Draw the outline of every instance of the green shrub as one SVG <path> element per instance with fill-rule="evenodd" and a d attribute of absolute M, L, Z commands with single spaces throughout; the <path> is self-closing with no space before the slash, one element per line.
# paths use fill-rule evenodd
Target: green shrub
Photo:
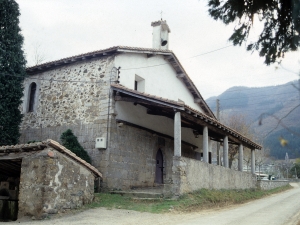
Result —
<path fill-rule="evenodd" d="M 70 150 L 79 157 L 89 163 L 91 163 L 91 160 L 89 156 L 85 150 L 83 148 L 78 141 L 76 136 L 73 134 L 72 130 L 69 129 L 62 133 L 62 134 L 60 138 L 63 146 Z"/>

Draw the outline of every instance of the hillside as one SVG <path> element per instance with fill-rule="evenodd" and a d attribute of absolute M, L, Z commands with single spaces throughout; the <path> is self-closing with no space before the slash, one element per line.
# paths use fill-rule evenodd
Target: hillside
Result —
<path fill-rule="evenodd" d="M 300 146 L 300 107 L 296 108 L 300 103 L 300 94 L 296 87 L 298 87 L 298 81 L 294 81 L 283 85 L 262 87 L 258 88 L 240 87 L 233 87 L 227 90 L 219 96 L 213 97 L 206 100 L 211 109 L 216 113 L 216 99 L 220 99 L 220 108 L 221 122 L 226 123 L 226 118 L 232 114 L 240 114 L 245 115 L 251 125 L 251 127 L 256 134 L 263 142 L 265 146 L 270 148 L 272 157 L 283 159 L 285 155 L 285 152 L 288 152 L 291 158 L 300 156 L 300 150 L 298 146 Z M 289 140 L 288 147 L 282 148 L 279 143 L 279 136 Z M 262 123 L 259 125 L 260 119 Z"/>

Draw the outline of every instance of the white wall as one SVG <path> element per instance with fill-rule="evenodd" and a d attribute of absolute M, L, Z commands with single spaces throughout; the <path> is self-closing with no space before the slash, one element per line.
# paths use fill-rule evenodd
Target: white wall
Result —
<path fill-rule="evenodd" d="M 146 54 L 128 53 L 122 53 L 124 54 L 117 55 L 115 59 L 115 67 L 121 67 L 120 79 L 119 80 L 121 85 L 123 85 L 128 88 L 134 89 L 135 74 L 145 79 L 145 93 L 165 98 L 176 101 L 179 99 L 185 102 L 185 104 L 201 112 L 203 112 L 199 105 L 196 104 L 192 95 L 184 84 L 180 79 L 176 77 L 176 72 L 170 64 L 164 59 L 162 55 L 158 55 L 148 58 Z M 158 66 L 152 66 L 154 65 L 160 65 Z"/>
<path fill-rule="evenodd" d="M 164 134 L 174 137 L 174 121 L 171 119 L 166 117 L 155 115 L 151 115 L 147 114 L 146 108 L 137 104 L 135 107 L 133 103 L 117 101 L 115 107 L 117 115 L 116 118 L 122 120 L 144 127 Z M 200 137 L 196 139 L 191 129 L 187 128 L 182 128 L 182 140 L 197 146 L 202 150 L 202 136 L 198 136 Z"/>

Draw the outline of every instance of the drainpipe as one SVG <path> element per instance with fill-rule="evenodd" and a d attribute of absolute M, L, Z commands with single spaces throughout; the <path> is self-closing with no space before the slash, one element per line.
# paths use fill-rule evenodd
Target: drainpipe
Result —
<path fill-rule="evenodd" d="M 110 111 L 110 99 L 112 94 L 111 91 L 112 74 L 113 69 L 115 69 L 116 70 L 118 75 L 119 75 L 121 67 L 118 67 L 118 68 L 114 66 L 114 68 L 113 66 L 110 72 L 109 86 L 108 95 L 108 103 L 107 120 L 107 128 L 106 132 L 107 130 L 106 139 L 106 150 L 108 147 L 108 135 L 109 127 L 108 129 L 109 125 Z M 116 77 L 118 78 L 114 81 L 117 82 L 118 82 L 119 76 Z"/>

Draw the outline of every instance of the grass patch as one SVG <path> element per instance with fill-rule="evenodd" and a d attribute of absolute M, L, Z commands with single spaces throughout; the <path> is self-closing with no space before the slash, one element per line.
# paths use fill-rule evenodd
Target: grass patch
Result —
<path fill-rule="evenodd" d="M 160 200 L 139 200 L 133 199 L 116 194 L 104 193 L 96 193 L 94 202 L 86 206 L 86 208 L 90 208 L 105 207 L 109 209 L 123 209 L 139 211 L 143 212 L 160 213 L 176 210 L 177 211 L 182 211 L 186 212 L 191 211 L 195 211 L 203 209 L 227 206 L 227 205 L 238 204 L 244 203 L 248 201 L 261 198 L 268 195 L 281 192 L 291 188 L 290 184 L 286 186 L 265 191 L 261 190 L 254 189 L 244 190 L 214 190 L 202 189 L 182 196 L 176 200 L 158 199 Z"/>
<path fill-rule="evenodd" d="M 87 208 L 91 208 L 104 207 L 110 209 L 125 209 L 138 211 L 143 212 L 159 213 L 168 211 L 170 209 L 174 208 L 174 206 L 178 206 L 180 203 L 180 201 L 176 200 L 156 199 L 158 200 L 144 200 L 134 199 L 117 194 L 103 193 L 95 193 L 95 197 L 94 202 L 86 206 Z"/>

